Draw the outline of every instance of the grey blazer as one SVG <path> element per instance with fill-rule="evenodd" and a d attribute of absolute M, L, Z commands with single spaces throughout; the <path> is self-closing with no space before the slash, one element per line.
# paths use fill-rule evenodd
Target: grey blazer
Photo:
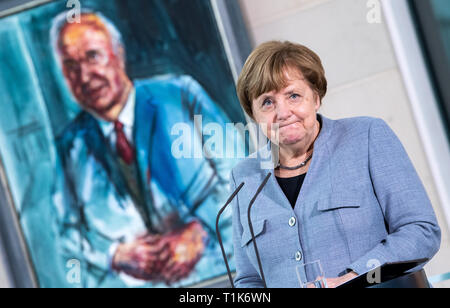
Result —
<path fill-rule="evenodd" d="M 359 274 L 368 273 L 374 266 L 390 262 L 425 258 L 429 259 L 439 250 L 441 233 L 432 206 L 424 188 L 407 154 L 398 138 L 384 121 L 376 118 L 362 117 L 332 120 L 318 114 L 322 127 L 314 146 L 314 154 L 294 210 L 276 181 L 273 169 L 267 168 L 267 162 L 275 162 L 275 147 L 270 143 L 254 154 L 242 161 L 231 171 L 231 183 L 233 191 L 242 181 L 246 183 L 233 202 L 233 238 L 236 269 L 235 283 L 237 287 L 262 287 L 262 283 L 247 220 L 248 204 L 266 175 L 271 171 L 272 175 L 252 207 L 252 223 L 268 287 L 299 287 L 295 266 L 320 259 L 326 278 L 338 277 L 351 270 Z"/>

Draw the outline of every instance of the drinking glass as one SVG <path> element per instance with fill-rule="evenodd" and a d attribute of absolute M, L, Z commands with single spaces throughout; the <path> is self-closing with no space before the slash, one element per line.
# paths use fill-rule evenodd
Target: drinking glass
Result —
<path fill-rule="evenodd" d="M 312 262 L 296 266 L 297 275 L 301 288 L 327 288 L 326 278 L 319 259 Z"/>

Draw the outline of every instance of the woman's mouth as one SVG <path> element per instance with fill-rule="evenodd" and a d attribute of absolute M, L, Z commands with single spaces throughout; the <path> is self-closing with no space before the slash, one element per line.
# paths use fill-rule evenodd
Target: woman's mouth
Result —
<path fill-rule="evenodd" d="M 279 125 L 279 128 L 282 129 L 293 128 L 291 127 L 297 126 L 298 122 L 293 122 L 293 123 L 281 125 Z"/>

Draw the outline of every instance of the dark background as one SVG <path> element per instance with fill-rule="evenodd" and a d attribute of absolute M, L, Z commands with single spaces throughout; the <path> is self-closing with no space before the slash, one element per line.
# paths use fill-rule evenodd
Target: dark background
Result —
<path fill-rule="evenodd" d="M 200 0 L 116 0 L 101 1 L 94 0 L 80 0 L 82 10 L 90 10 L 100 12 L 113 23 L 121 34 L 125 48 L 128 75 L 133 79 L 141 79 L 163 74 L 186 74 L 191 76 L 201 84 L 213 99 L 218 103 L 233 122 L 245 122 L 245 118 L 236 95 L 234 81 L 215 20 L 210 1 Z M 33 51 L 32 56 L 38 75 L 38 79 L 44 81 L 41 86 L 45 101 L 51 104 L 48 108 L 52 125 L 56 135 L 60 132 L 73 116 L 64 110 L 66 106 L 59 103 L 50 103 L 68 100 L 63 94 L 68 90 L 49 81 L 56 79 L 54 65 L 49 57 L 53 52 L 49 40 L 49 33 L 53 17 L 64 11 L 68 12 L 72 9 L 66 7 L 67 1 L 60 0 L 42 5 L 45 10 L 26 11 L 27 15 L 21 22 L 29 49 Z"/>

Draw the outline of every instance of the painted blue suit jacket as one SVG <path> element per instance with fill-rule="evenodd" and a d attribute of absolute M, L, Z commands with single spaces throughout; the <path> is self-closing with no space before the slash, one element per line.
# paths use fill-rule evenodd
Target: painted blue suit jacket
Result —
<path fill-rule="evenodd" d="M 164 76 L 135 82 L 136 97 L 134 133 L 133 141 L 136 147 L 138 180 L 145 199 L 143 204 L 134 204 L 127 187 L 127 181 L 121 173 L 116 155 L 103 134 L 98 120 L 86 112 L 82 112 L 65 130 L 57 140 L 62 169 L 54 197 L 57 211 L 60 248 L 65 262 L 72 259 L 81 261 L 81 285 L 85 287 L 115 287 L 144 285 L 143 281 L 136 281 L 124 275 L 118 276 L 110 270 L 111 258 L 117 243 L 131 241 L 147 232 L 164 233 L 195 219 L 201 222 L 204 228 L 210 235 L 209 244 L 191 276 L 180 283 L 187 284 L 225 272 L 219 247 L 215 237 L 215 219 L 220 206 L 227 200 L 230 170 L 238 160 L 211 158 L 201 155 L 196 158 L 184 157 L 176 158 L 170 153 L 181 145 L 177 142 L 184 127 L 184 133 L 191 133 L 185 138 L 192 143 L 183 145 L 193 154 L 202 152 L 202 144 L 207 144 L 208 136 L 199 134 L 200 127 L 194 127 L 194 115 L 201 115 L 203 127 L 213 122 L 224 128 L 229 119 L 211 99 L 196 81 L 187 76 Z M 227 249 L 232 250 L 231 217 L 222 219 L 224 224 L 222 232 Z"/>
<path fill-rule="evenodd" d="M 361 275 L 371 270 L 373 266 L 395 261 L 403 261 L 424 258 L 430 259 L 438 250 L 440 245 L 440 230 L 431 204 L 423 186 L 408 156 L 398 138 L 383 120 L 366 117 L 331 120 L 319 114 L 323 126 L 314 145 L 314 154 L 294 210 L 278 185 L 272 170 L 263 170 L 260 163 L 274 160 L 270 143 L 255 155 L 238 164 L 232 171 L 233 187 L 245 182 L 244 187 L 233 202 L 233 236 L 237 274 L 235 280 L 236 287 L 261 287 L 262 283 L 247 221 L 247 211 L 250 200 L 268 172 L 272 172 L 271 176 L 252 208 L 252 223 L 268 287 L 299 287 L 295 265 L 320 260 L 327 278 L 337 277 L 351 269 Z M 290 217 L 296 217 L 296 225 L 289 226 Z M 301 252 L 301 260 L 296 259 L 296 252 Z"/>

